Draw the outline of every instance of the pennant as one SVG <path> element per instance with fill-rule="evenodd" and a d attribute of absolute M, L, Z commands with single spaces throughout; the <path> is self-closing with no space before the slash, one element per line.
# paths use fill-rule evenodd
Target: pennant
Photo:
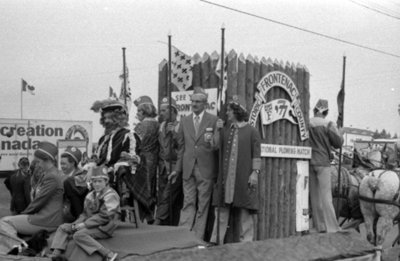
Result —
<path fill-rule="evenodd" d="M 35 95 L 34 90 L 35 92 L 35 87 L 31 85 L 28 85 L 26 81 L 24 79 L 20 79 L 22 80 L 22 92 L 28 92 L 33 95 Z"/>
<path fill-rule="evenodd" d="M 124 73 L 122 72 L 121 76 L 120 74 L 121 83 L 121 87 L 120 91 L 119 100 L 123 103 L 125 103 L 126 100 L 126 104 L 129 114 L 132 104 L 131 91 L 130 86 L 129 75 L 129 71 L 127 66 L 125 66 L 126 88 L 125 90 L 124 85 Z"/>
<path fill-rule="evenodd" d="M 171 82 L 177 87 L 179 91 L 184 91 L 188 89 L 192 85 L 193 69 L 193 62 L 192 58 L 181 51 L 175 47 L 172 46 L 171 63 Z"/>
<path fill-rule="evenodd" d="M 114 100 L 118 100 L 118 97 L 116 93 L 110 85 L 109 87 L 109 98 L 113 99 Z"/>
<path fill-rule="evenodd" d="M 227 81 L 227 65 L 228 64 L 224 63 L 223 72 L 223 82 L 222 91 L 221 89 L 218 93 L 217 102 L 217 111 L 220 112 L 226 102 Z M 221 78 L 221 59 L 219 59 L 217 64 L 216 67 L 216 74 L 219 79 L 220 82 Z M 221 88 L 219 84 L 219 88 Z"/>
<path fill-rule="evenodd" d="M 345 96 L 344 83 L 342 79 L 341 87 L 337 97 L 338 112 L 337 125 L 338 128 L 342 128 L 343 127 L 344 117 L 344 102 Z"/>

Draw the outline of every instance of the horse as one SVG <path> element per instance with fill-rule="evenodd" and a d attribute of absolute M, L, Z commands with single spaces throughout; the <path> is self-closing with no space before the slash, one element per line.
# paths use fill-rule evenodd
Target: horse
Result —
<path fill-rule="evenodd" d="M 397 156 L 393 149 L 387 146 L 386 146 L 381 150 L 376 150 L 371 152 L 372 162 L 376 169 L 368 173 L 366 177 L 363 178 L 360 184 L 359 191 L 360 206 L 364 219 L 367 232 L 367 240 L 372 244 L 380 247 L 383 243 L 386 235 L 392 227 L 394 222 L 400 218 L 400 181 L 399 174 L 392 169 L 394 169 Z M 378 155 L 380 151 L 383 155 Z"/>

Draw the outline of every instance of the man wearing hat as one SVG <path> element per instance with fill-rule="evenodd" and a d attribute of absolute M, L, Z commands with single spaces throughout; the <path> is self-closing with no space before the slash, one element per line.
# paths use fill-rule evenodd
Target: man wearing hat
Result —
<path fill-rule="evenodd" d="M 35 160 L 37 161 L 37 167 L 40 167 L 44 171 L 34 188 L 32 188 L 32 201 L 24 211 L 20 215 L 5 217 L 1 219 L 2 225 L 9 226 L 14 231 L 24 235 L 32 235 L 42 230 L 46 230 L 50 232 L 55 231 L 59 225 L 63 223 L 63 187 L 61 177 L 56 167 L 56 162 L 58 150 L 56 146 L 49 142 L 44 141 L 39 143 L 38 148 L 34 153 Z"/>
<path fill-rule="evenodd" d="M 171 173 L 169 178 L 174 181 L 177 175 L 182 175 L 184 199 L 183 207 L 181 213 L 179 225 L 184 226 L 194 231 L 196 235 L 199 239 L 203 239 L 204 235 L 213 186 L 217 171 L 217 167 L 218 157 L 217 153 L 219 138 L 216 134 L 216 127 L 217 117 L 205 111 L 208 96 L 202 88 L 196 87 L 191 97 L 192 113 L 181 120 L 178 132 L 178 145 L 179 147 L 178 158 L 175 170 Z M 208 135 L 208 131 L 215 135 Z"/>
<path fill-rule="evenodd" d="M 340 148 L 344 142 L 341 134 L 338 130 L 333 122 L 326 120 L 326 116 L 328 115 L 328 101 L 323 99 L 319 99 L 313 111 L 314 117 L 310 119 L 309 131 L 310 135 L 310 145 L 312 148 L 312 157 L 310 163 L 310 195 L 313 221 L 314 225 L 318 232 L 335 232 L 341 229 L 340 228 L 336 218 L 335 211 L 333 206 L 331 190 L 331 178 L 330 174 L 331 170 L 331 152 L 332 148 Z"/>
<path fill-rule="evenodd" d="M 105 129 L 105 133 L 99 140 L 97 149 L 95 154 L 97 158 L 96 162 L 97 166 L 104 165 L 108 168 L 110 177 L 110 185 L 115 187 L 121 198 L 121 201 L 125 203 L 130 197 L 129 193 L 132 193 L 134 197 L 138 202 L 142 209 L 148 213 L 150 212 L 150 206 L 154 205 L 155 200 L 151 197 L 150 193 L 146 188 L 145 179 L 141 178 L 143 169 L 139 163 L 141 162 L 138 152 L 137 146 L 140 142 L 139 136 L 132 132 L 127 128 L 128 124 L 128 114 L 125 105 L 118 101 L 107 99 L 108 100 L 96 101 L 91 109 L 96 112 L 101 112 L 101 117 L 100 122 Z M 129 192 L 121 188 L 126 185 L 129 190 Z M 134 202 L 127 202 L 128 205 Z M 118 180 L 118 184 L 114 183 Z"/>
<path fill-rule="evenodd" d="M 232 222 L 233 226 L 230 228 L 234 231 L 239 231 L 239 238 L 233 240 L 242 242 L 254 240 L 254 218 L 257 213 L 259 207 L 258 194 L 258 180 L 261 173 L 261 157 L 260 136 L 256 128 L 247 123 L 248 115 L 245 104 L 244 97 L 238 97 L 236 94 L 227 105 L 227 113 L 228 124 L 222 130 L 222 139 L 221 143 L 222 155 L 222 164 L 220 188 L 216 184 L 213 196 L 213 205 L 217 207 L 215 210 L 217 216 L 219 206 L 220 218 L 220 225 L 219 236 L 220 242 L 217 242 L 217 228 L 218 220 L 215 219 L 213 231 L 210 241 L 214 243 L 223 244 L 230 217 L 237 216 L 240 222 Z M 217 127 L 222 129 L 223 125 L 222 120 L 218 120 Z"/>
<path fill-rule="evenodd" d="M 182 181 L 181 177 L 176 177 L 178 178 L 175 183 L 168 182 L 168 175 L 171 171 L 170 168 L 174 169 L 176 164 L 178 147 L 177 134 L 179 127 L 179 123 L 177 120 L 177 108 L 176 101 L 171 97 L 171 108 L 169 105 L 169 99 L 166 97 L 162 99 L 160 107 L 160 116 L 163 120 L 160 126 L 158 138 L 160 146 L 159 161 L 158 193 L 157 207 L 155 225 L 177 225 L 179 221 L 179 213 L 181 209 L 183 200 Z"/>
<path fill-rule="evenodd" d="M 61 155 L 61 161 L 60 165 L 63 172 L 66 177 L 64 181 L 64 195 L 66 200 L 67 212 L 72 215 L 71 220 L 75 220 L 82 212 L 83 208 L 83 202 L 86 195 L 88 191 L 86 180 L 86 171 L 82 170 L 78 167 L 82 157 L 81 151 L 77 148 L 73 146 L 68 146 L 65 151 Z M 66 217 L 70 216 L 66 214 Z"/>
<path fill-rule="evenodd" d="M 11 196 L 10 210 L 13 215 L 19 214 L 29 205 L 30 201 L 30 177 L 29 160 L 26 156 L 19 159 L 18 165 L 19 169 L 14 173 L 6 178 L 4 182 L 5 185 L 10 192 Z"/>

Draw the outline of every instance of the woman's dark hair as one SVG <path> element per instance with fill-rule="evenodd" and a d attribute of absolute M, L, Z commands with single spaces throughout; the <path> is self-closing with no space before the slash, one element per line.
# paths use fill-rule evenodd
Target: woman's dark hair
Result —
<path fill-rule="evenodd" d="M 239 104 L 235 103 L 229 103 L 228 105 L 230 109 L 232 109 L 234 115 L 237 121 L 241 122 L 244 121 L 248 121 L 249 116 L 248 114 Z"/>

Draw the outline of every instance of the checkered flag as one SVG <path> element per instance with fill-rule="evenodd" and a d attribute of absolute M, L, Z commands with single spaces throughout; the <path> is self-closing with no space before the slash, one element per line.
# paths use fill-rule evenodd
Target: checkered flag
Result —
<path fill-rule="evenodd" d="M 186 91 L 192 84 L 192 79 L 193 75 L 192 71 L 193 67 L 193 62 L 192 58 L 181 51 L 175 47 L 172 46 L 171 63 L 172 64 L 171 69 L 171 82 L 181 91 Z"/>

